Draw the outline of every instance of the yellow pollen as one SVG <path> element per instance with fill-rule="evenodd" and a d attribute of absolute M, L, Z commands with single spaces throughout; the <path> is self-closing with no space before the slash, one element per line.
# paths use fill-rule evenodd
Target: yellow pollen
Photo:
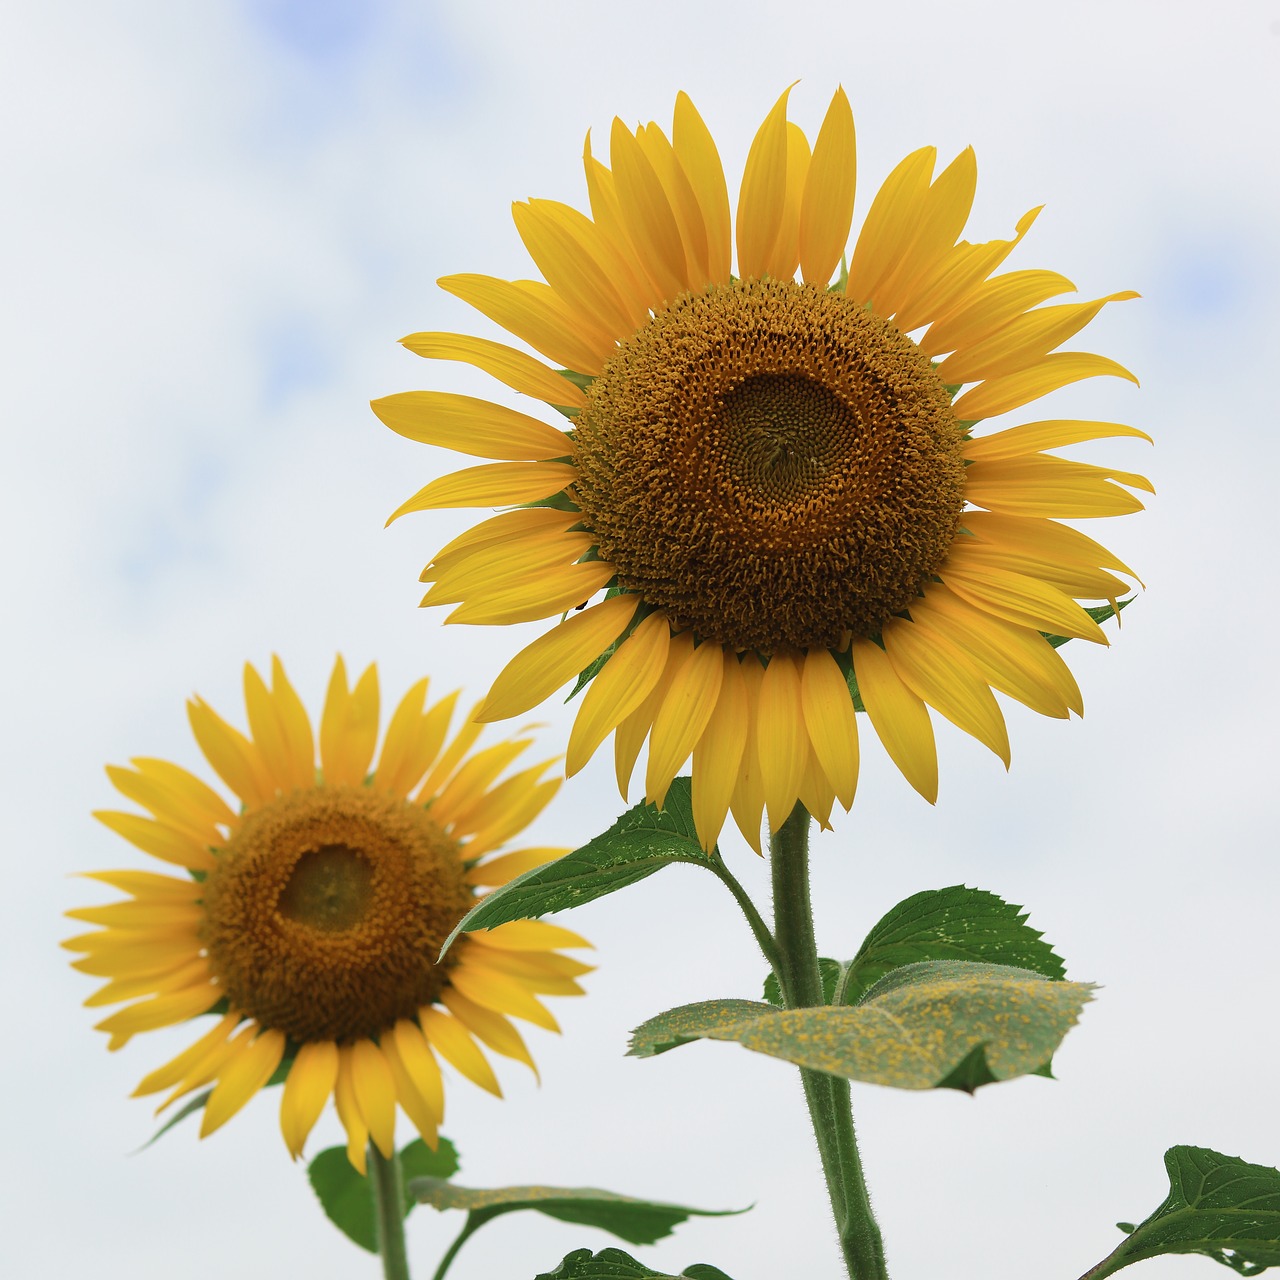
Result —
<path fill-rule="evenodd" d="M 947 555 L 965 502 L 961 435 L 945 388 L 921 350 L 891 324 L 833 292 L 789 281 L 747 280 L 686 295 L 621 344 L 595 380 L 574 425 L 577 478 L 572 493 L 604 559 L 617 567 L 620 585 L 666 611 L 677 629 L 690 628 L 705 639 L 769 654 L 780 648 L 837 647 L 850 636 L 874 636 L 889 617 L 905 608 Z"/>
<path fill-rule="evenodd" d="M 246 815 L 206 881 L 203 939 L 214 972 L 231 1006 L 301 1043 L 316 1040 L 348 1041 L 373 1035 L 437 998 L 447 981 L 450 960 L 438 967 L 434 960 L 444 939 L 474 900 L 456 844 L 441 832 L 424 808 L 364 787 L 320 787 L 291 792 Z"/>

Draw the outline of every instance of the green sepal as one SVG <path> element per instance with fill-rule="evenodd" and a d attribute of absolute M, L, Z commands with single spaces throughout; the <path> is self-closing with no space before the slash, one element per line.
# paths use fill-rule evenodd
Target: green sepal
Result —
<path fill-rule="evenodd" d="M 462 1188 L 438 1177 L 415 1178 L 407 1190 L 417 1203 L 428 1204 L 440 1211 L 460 1209 L 469 1213 L 464 1234 L 470 1236 L 484 1224 L 500 1215 L 523 1210 L 534 1210 L 561 1221 L 604 1230 L 631 1244 L 648 1245 L 671 1234 L 674 1228 L 694 1216 L 729 1216 L 746 1210 L 710 1211 L 627 1196 L 594 1188 L 567 1188 L 536 1185 L 483 1189 Z"/>
<path fill-rule="evenodd" d="M 1052 979 L 1028 969 L 955 960 L 917 963 L 896 968 L 867 991 L 856 1005 L 785 1010 L 745 1001 L 709 1001 L 673 1009 L 648 1020 L 633 1032 L 629 1054 L 649 1057 L 696 1039 L 734 1041 L 753 1051 L 853 1080 L 905 1089 L 962 1088 L 968 1090 L 1025 1074 L 1040 1074 L 1092 995 L 1093 985 Z"/>
<path fill-rule="evenodd" d="M 190 1099 L 161 1125 L 143 1145 L 137 1149 L 136 1154 L 149 1148 L 171 1129 L 191 1115 L 198 1111 L 202 1110 L 213 1091 L 212 1086 L 195 1095 Z"/>
<path fill-rule="evenodd" d="M 1105 605 L 1085 607 L 1084 611 L 1096 622 L 1100 625 L 1119 613 L 1136 599 L 1135 595 L 1123 600 L 1118 600 L 1114 609 L 1110 603 Z M 1050 633 L 1040 632 L 1044 639 L 1048 641 L 1050 645 L 1056 648 L 1065 644 L 1074 637 L 1057 635 Z"/>
<path fill-rule="evenodd" d="M 827 957 L 820 957 L 818 961 L 823 989 L 823 1001 L 826 1005 L 835 1003 L 836 994 L 844 977 L 847 967 L 844 963 Z M 763 991 L 764 999 L 770 1004 L 779 1008 L 785 1007 L 776 975 L 771 972 L 764 980 Z"/>
<path fill-rule="evenodd" d="M 331 1221 L 356 1244 L 372 1253 L 378 1253 L 377 1233 L 373 1195 L 368 1179 L 350 1164 L 345 1145 L 322 1150 L 308 1165 L 308 1177 L 324 1211 Z M 415 1139 L 399 1152 L 403 1179 L 402 1213 L 406 1218 L 416 1203 L 407 1190 L 409 1179 L 427 1177 L 445 1180 L 458 1170 L 459 1161 L 456 1149 L 447 1138 L 441 1137 L 434 1153 L 421 1139 Z"/>
<path fill-rule="evenodd" d="M 668 1273 L 656 1271 L 617 1248 L 608 1248 L 597 1253 L 587 1249 L 576 1250 L 565 1257 L 555 1271 L 538 1275 L 534 1280 L 686 1280 L 732 1280 L 726 1273 L 708 1264 L 693 1264 L 674 1277 Z"/>
<path fill-rule="evenodd" d="M 942 889 L 919 892 L 894 906 L 872 927 L 846 972 L 842 988 L 829 1003 L 854 1004 L 881 977 L 898 967 L 923 961 L 966 960 L 1031 970 L 1054 980 L 1065 976 L 1065 964 L 1039 932 L 1026 924 L 1027 912 L 987 891 L 957 884 Z"/>
<path fill-rule="evenodd" d="M 1246 1277 L 1280 1265 L 1280 1169 L 1254 1164 L 1209 1149 L 1190 1146 L 1173 1146 L 1163 1156 L 1171 1188 L 1164 1202 L 1140 1224 L 1116 1223 L 1127 1236 L 1114 1252 L 1087 1273 L 1088 1280 L 1102 1280 L 1132 1263 L 1168 1254 L 1198 1254 L 1212 1259 Z"/>
<path fill-rule="evenodd" d="M 466 914 L 445 941 L 440 953 L 443 957 L 459 934 L 581 906 L 637 882 L 672 864 L 688 863 L 712 869 L 713 864 L 698 842 L 693 820 L 690 779 L 683 776 L 672 781 L 662 809 L 641 802 L 621 816 L 608 830 L 565 857 L 531 870 L 487 894 Z"/>

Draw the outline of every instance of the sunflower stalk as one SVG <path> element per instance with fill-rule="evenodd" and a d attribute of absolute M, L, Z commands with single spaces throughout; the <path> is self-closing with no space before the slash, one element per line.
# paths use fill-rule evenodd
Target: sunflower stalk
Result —
<path fill-rule="evenodd" d="M 802 1081 L 832 1205 L 845 1264 L 851 1280 L 888 1280 L 881 1234 L 872 1209 L 856 1141 L 848 1081 L 821 1072 L 801 1069 Z M 770 835 L 777 962 L 775 972 L 786 1008 L 818 1007 L 824 1003 L 809 885 L 808 848 L 810 814 L 798 803 L 785 823 Z"/>
<path fill-rule="evenodd" d="M 382 1264 L 384 1280 L 410 1280 L 404 1226 L 404 1198 L 403 1179 L 399 1156 L 394 1151 L 389 1158 L 384 1156 L 371 1141 L 368 1148 L 368 1178 L 374 1203 L 377 1245 Z"/>

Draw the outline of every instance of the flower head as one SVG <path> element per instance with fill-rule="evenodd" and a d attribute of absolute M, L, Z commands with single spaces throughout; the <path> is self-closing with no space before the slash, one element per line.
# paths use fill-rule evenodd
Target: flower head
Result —
<path fill-rule="evenodd" d="M 372 665 L 351 689 L 341 657 L 333 670 L 316 744 L 309 716 L 276 658 L 270 688 L 251 665 L 244 670 L 250 736 L 241 734 L 198 697 L 188 704 L 192 731 L 213 769 L 240 801 L 239 812 L 217 791 L 176 764 L 144 757 L 107 771 L 117 790 L 151 814 L 109 811 L 94 815 L 137 847 L 186 874 L 128 870 L 88 875 L 127 894 L 124 900 L 67 914 L 96 928 L 63 944 L 81 955 L 73 967 L 109 981 L 86 1003 L 125 1005 L 98 1024 L 116 1050 L 136 1034 L 210 1014 L 215 1022 L 191 1046 L 140 1082 L 138 1094 L 169 1093 L 163 1105 L 210 1085 L 200 1136 L 219 1128 L 273 1078 L 283 1077 L 280 1122 L 287 1148 L 295 1158 L 331 1096 L 348 1137 L 348 1157 L 363 1172 L 368 1140 L 390 1157 L 398 1107 L 433 1147 L 445 1103 L 438 1057 L 483 1088 L 501 1094 L 481 1045 L 534 1066 L 511 1016 L 557 1030 L 539 996 L 578 994 L 587 966 L 558 952 L 589 944 L 568 930 L 533 920 L 465 934 L 438 963 L 441 945 L 484 887 L 497 886 L 565 851 L 534 847 L 493 855 L 544 808 L 559 786 L 545 762 L 499 779 L 531 742 L 516 738 L 473 752 L 482 726 L 471 717 L 448 739 L 457 693 L 428 707 L 426 679 L 409 689 L 391 718 L 378 761 L 379 691 Z"/>
<path fill-rule="evenodd" d="M 1085 302 L 1041 305 L 1075 287 L 1051 270 L 997 271 L 1040 212 L 1026 214 L 1009 240 L 960 241 L 974 195 L 977 168 L 970 148 L 934 177 L 935 148 L 912 152 L 879 188 L 845 267 L 855 190 L 855 134 L 848 100 L 837 91 L 813 145 L 787 117 L 785 92 L 757 133 L 747 158 L 734 227 L 717 147 L 687 95 L 678 96 L 671 139 L 655 123 L 633 130 L 614 120 L 608 168 L 585 148 L 590 215 L 545 199 L 514 205 L 515 226 L 544 279 L 513 281 L 461 274 L 440 283 L 562 369 L 500 343 L 448 333 L 413 334 L 404 345 L 424 356 L 465 361 L 572 418 L 569 431 L 488 401 L 431 391 L 393 395 L 373 404 L 384 423 L 412 439 L 495 460 L 433 481 L 396 511 L 515 505 L 457 537 L 427 565 L 425 604 L 455 604 L 448 621 L 499 625 L 567 614 L 502 670 L 480 714 L 490 720 L 521 714 L 585 669 L 594 674 L 572 728 L 566 768 L 575 773 L 612 732 L 622 795 L 647 738 L 646 798 L 658 804 L 690 755 L 699 839 L 710 849 L 730 812 L 757 850 L 763 814 L 776 829 L 799 800 L 825 824 L 835 803 L 852 804 L 859 767 L 856 711 L 863 710 L 900 772 L 931 802 L 939 785 L 930 707 L 1009 761 L 1009 738 L 993 689 L 1059 719 L 1083 710 L 1078 686 L 1047 636 L 1107 641 L 1081 600 L 1114 601 L 1130 589 L 1121 560 L 1063 521 L 1136 512 L 1144 477 L 1058 457 L 1049 451 L 1098 438 L 1145 435 L 1119 423 L 1051 419 L 982 432 L 978 426 L 1081 378 L 1133 375 L 1103 355 L 1057 349 L 1123 292 Z"/>

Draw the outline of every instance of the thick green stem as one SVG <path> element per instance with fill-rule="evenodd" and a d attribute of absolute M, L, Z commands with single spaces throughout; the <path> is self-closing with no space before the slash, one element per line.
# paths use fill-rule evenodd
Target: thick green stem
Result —
<path fill-rule="evenodd" d="M 802 1080 L 835 1218 L 845 1264 L 851 1280 L 888 1280 L 880 1231 L 871 1208 L 853 1126 L 848 1081 L 825 1073 L 801 1069 Z M 808 853 L 809 814 L 798 804 L 786 822 L 770 836 L 774 902 L 774 932 L 778 953 L 776 973 L 786 1006 L 795 1009 L 825 1004 L 814 932 L 809 882 Z"/>
<path fill-rule="evenodd" d="M 373 1195 L 377 1241 L 383 1267 L 384 1280 L 409 1280 L 404 1225 L 402 1171 L 398 1155 L 394 1154 L 389 1158 L 384 1157 L 371 1141 L 368 1150 L 368 1179 Z"/>

